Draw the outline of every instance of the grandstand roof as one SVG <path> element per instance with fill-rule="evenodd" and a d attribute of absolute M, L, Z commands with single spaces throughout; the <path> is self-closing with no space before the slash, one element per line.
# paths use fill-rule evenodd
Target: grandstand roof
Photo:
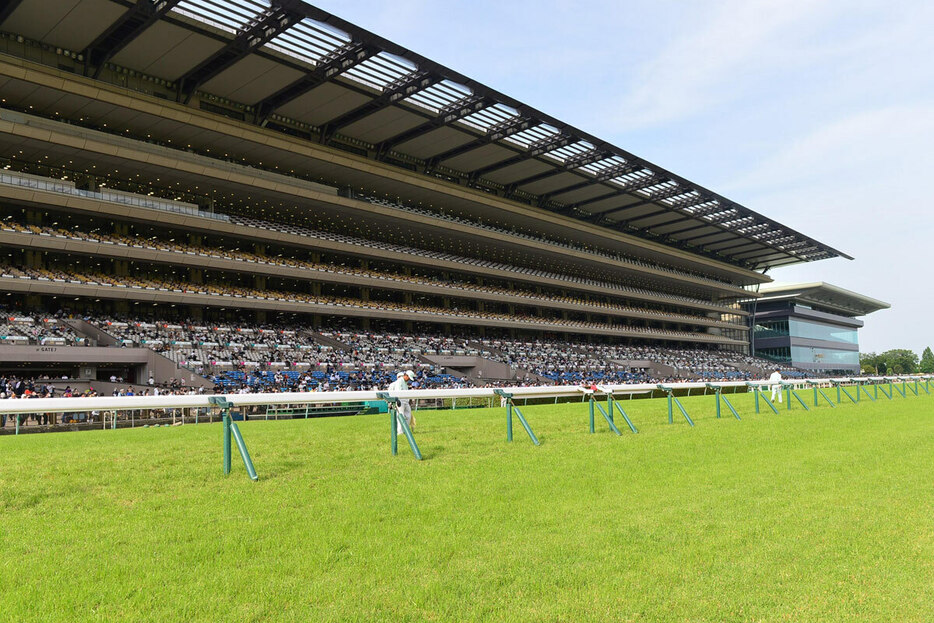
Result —
<path fill-rule="evenodd" d="M 97 77 L 105 67 L 139 74 L 166 83 L 185 104 L 196 94 L 216 103 L 215 112 L 239 110 L 246 121 L 292 133 L 299 130 L 325 144 L 365 151 L 369 157 L 446 179 L 607 228 L 759 269 L 847 255 L 615 146 L 320 9 L 296 0 L 10 0 L 0 7 L 0 30 L 41 43 L 84 63 L 86 75 Z"/>
<path fill-rule="evenodd" d="M 808 305 L 815 305 L 823 308 L 827 308 L 846 316 L 860 316 L 891 307 L 888 303 L 824 282 L 764 285 L 758 290 L 762 297 L 758 300 L 759 304 L 772 300 L 789 299 Z"/>

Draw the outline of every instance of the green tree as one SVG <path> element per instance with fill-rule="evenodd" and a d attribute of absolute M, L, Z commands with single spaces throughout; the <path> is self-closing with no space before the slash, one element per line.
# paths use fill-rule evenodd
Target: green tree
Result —
<path fill-rule="evenodd" d="M 885 374 L 885 366 L 881 356 L 873 352 L 869 353 L 860 353 L 860 364 L 862 372 L 881 374 Z"/>
<path fill-rule="evenodd" d="M 922 354 L 919 368 L 921 373 L 934 373 L 934 353 L 930 347 L 926 347 Z"/>
<path fill-rule="evenodd" d="M 892 349 L 881 354 L 880 356 L 883 360 L 887 369 L 895 371 L 898 374 L 912 374 L 917 372 L 919 360 L 917 354 L 910 350 L 906 349 Z"/>

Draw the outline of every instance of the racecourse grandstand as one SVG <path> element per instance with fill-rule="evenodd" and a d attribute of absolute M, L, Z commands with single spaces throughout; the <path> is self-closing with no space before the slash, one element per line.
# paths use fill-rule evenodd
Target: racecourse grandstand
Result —
<path fill-rule="evenodd" d="M 589 134 L 308 4 L 291 0 L 138 0 L 15 0 L 0 7 L 0 288 L 4 312 L 0 356 L 2 372 L 25 375 L 60 374 L 98 379 L 182 378 L 190 385 L 248 388 L 370 387 L 383 385 L 400 369 L 415 369 L 423 387 L 472 383 L 617 381 L 678 378 L 749 378 L 762 375 L 770 363 L 748 356 L 748 312 L 742 308 L 771 267 L 843 256 L 840 252 Z"/>

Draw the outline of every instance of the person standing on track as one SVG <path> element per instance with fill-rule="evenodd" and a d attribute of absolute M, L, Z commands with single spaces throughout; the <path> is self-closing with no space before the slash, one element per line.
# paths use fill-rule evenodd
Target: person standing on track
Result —
<path fill-rule="evenodd" d="M 405 371 L 397 374 L 397 378 L 386 390 L 391 393 L 409 390 L 408 382 L 414 378 L 412 371 Z M 409 426 L 410 430 L 413 430 L 415 422 L 413 418 L 409 399 L 404 398 L 400 398 L 396 408 L 398 417 L 404 417 L 406 422 Z M 397 423 L 397 433 L 403 433 L 401 423 Z"/>
<path fill-rule="evenodd" d="M 777 394 L 778 403 L 782 403 L 782 377 L 780 372 L 777 368 L 768 379 L 771 386 L 771 399 L 774 403 Z"/>

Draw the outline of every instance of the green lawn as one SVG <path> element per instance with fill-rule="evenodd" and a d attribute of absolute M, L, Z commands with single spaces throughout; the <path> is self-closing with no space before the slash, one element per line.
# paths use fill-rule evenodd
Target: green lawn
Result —
<path fill-rule="evenodd" d="M 426 461 L 414 461 L 403 438 L 397 458 L 389 455 L 388 415 L 241 424 L 261 479 L 251 483 L 236 455 L 233 474 L 222 476 L 220 424 L 0 437 L 0 620 L 19 621 L 745 621 L 930 621 L 934 604 L 934 395 L 829 407 L 754 414 L 749 395 L 735 398 L 743 420 L 715 419 L 712 396 L 683 400 L 697 425 L 692 429 L 679 417 L 669 426 L 664 400 L 625 402 L 640 434 L 611 435 L 598 413 L 598 434 L 588 434 L 586 404 L 523 408 L 543 445 L 534 448 L 517 421 L 513 444 L 506 443 L 504 409 L 418 412 L 417 438 Z"/>

